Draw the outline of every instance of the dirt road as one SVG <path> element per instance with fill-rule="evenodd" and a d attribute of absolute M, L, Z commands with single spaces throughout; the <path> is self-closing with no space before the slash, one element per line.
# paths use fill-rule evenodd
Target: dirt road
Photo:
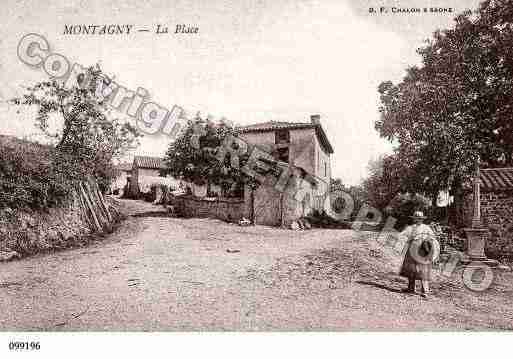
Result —
<path fill-rule="evenodd" d="M 165 217 L 160 207 L 137 201 L 122 201 L 130 215 L 115 233 L 87 247 L 38 256 L 18 261 L 0 264 L 0 330 L 141 330 L 145 331 L 208 330 L 387 330 L 513 329 L 513 277 L 511 273 L 502 273 L 496 277 L 494 286 L 485 293 L 476 293 L 463 288 L 458 276 L 434 283 L 434 294 L 430 300 L 398 292 L 406 285 L 403 279 L 391 273 L 386 253 L 371 240 L 348 230 L 315 230 L 299 232 L 261 226 L 243 227 L 209 219 L 182 219 Z"/>

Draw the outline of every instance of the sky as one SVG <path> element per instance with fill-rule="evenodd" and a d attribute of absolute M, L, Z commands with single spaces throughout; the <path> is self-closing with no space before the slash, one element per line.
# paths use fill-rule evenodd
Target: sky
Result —
<path fill-rule="evenodd" d="M 4 101 L 23 92 L 23 87 L 45 78 L 44 71 L 24 65 L 17 57 L 17 44 L 25 34 L 36 33 L 44 36 L 50 44 L 51 51 L 62 54 L 73 63 L 86 65 L 100 63 L 105 72 L 114 76 L 117 82 L 132 90 L 142 87 L 149 91 L 151 100 L 170 109 L 177 104 L 192 113 L 210 114 L 215 118 L 225 117 L 239 125 L 268 121 L 308 122 L 311 114 L 318 114 L 335 151 L 332 157 L 332 175 L 347 184 L 357 184 L 366 176 L 368 161 L 392 150 L 392 145 L 379 137 L 374 128 L 374 122 L 379 119 L 377 86 L 384 80 L 401 81 L 406 67 L 420 63 L 416 50 L 436 29 L 452 27 L 454 16 L 467 9 L 475 9 L 479 2 L 474 0 L 433 1 L 429 0 L 394 1 L 340 0 L 307 1 L 225 0 L 179 1 L 65 1 L 38 1 L 2 0 L 0 19 L 0 133 L 27 137 L 35 133 L 33 111 L 15 108 Z M 64 35 L 64 25 L 134 24 L 136 28 L 154 28 L 157 24 L 168 25 L 172 33 L 177 23 L 199 27 L 198 34 L 177 34 L 157 35 L 153 32 L 111 36 L 89 35 Z M 170 139 L 162 135 L 146 135 L 135 153 L 163 156 Z M 453 13 L 392 13 L 393 6 L 403 8 L 452 7 Z M 378 14 L 381 6 L 387 8 L 387 13 Z M 378 13 L 369 14 L 369 7 L 375 7 Z"/>

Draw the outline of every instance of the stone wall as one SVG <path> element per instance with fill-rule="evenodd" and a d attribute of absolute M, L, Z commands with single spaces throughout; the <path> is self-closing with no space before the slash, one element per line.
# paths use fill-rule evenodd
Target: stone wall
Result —
<path fill-rule="evenodd" d="M 202 196 L 186 195 L 172 197 L 169 202 L 173 205 L 177 213 L 186 217 L 205 217 L 216 218 L 230 222 L 237 222 L 244 217 L 257 225 L 280 226 L 289 227 L 291 223 L 309 215 L 315 210 L 322 211 L 327 192 L 323 181 L 317 181 L 315 186 L 309 181 L 302 178 L 302 171 L 297 169 L 290 179 L 285 191 L 280 191 L 271 185 L 263 184 L 252 190 L 249 186 L 245 186 L 243 199 L 206 198 Z"/>
<path fill-rule="evenodd" d="M 254 217 L 253 219 L 255 224 L 273 226 L 277 226 L 281 225 L 282 211 L 282 196 L 283 194 L 271 186 L 260 185 L 254 192 L 254 200 L 253 205 Z"/>
<path fill-rule="evenodd" d="M 290 179 L 288 186 L 285 191 L 281 192 L 272 186 L 264 185 L 259 186 L 253 193 L 253 203 L 250 195 L 251 191 L 247 186 L 245 189 L 246 212 L 250 214 L 247 218 L 251 219 L 251 211 L 254 215 L 253 219 L 255 224 L 274 226 L 282 226 L 289 227 L 291 223 L 312 213 L 313 210 L 321 211 L 324 205 L 324 201 L 326 195 L 318 195 L 326 191 L 319 185 L 316 189 L 307 181 L 300 178 L 296 175 Z"/>
<path fill-rule="evenodd" d="M 234 223 L 238 222 L 243 216 L 247 218 L 250 216 L 246 212 L 246 208 L 245 201 L 241 199 L 220 199 L 198 198 L 193 196 L 183 195 L 174 197 L 171 201 L 177 213 L 188 218 L 196 217 L 205 218 L 215 218 Z"/>
<path fill-rule="evenodd" d="M 480 200 L 481 204 L 481 213 L 483 225 L 487 227 L 491 233 L 491 237 L 487 242 L 487 246 L 486 250 L 488 255 L 495 257 L 499 257 L 503 255 L 513 256 L 513 191 L 500 191 L 496 192 L 482 192 Z M 464 219 L 464 224 L 470 227 L 472 216 L 473 194 L 471 193 L 464 197 L 464 202 L 462 214 Z"/>

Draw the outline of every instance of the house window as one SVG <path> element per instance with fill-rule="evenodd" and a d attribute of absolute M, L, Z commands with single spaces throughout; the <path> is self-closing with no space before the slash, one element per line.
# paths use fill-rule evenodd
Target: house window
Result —
<path fill-rule="evenodd" d="M 324 162 L 324 176 L 327 177 L 327 164 L 328 163 Z"/>
<path fill-rule="evenodd" d="M 279 161 L 286 162 L 288 163 L 289 161 L 289 149 L 287 148 L 279 148 L 277 151 L 277 156 Z"/>
<path fill-rule="evenodd" d="M 275 144 L 291 143 L 290 142 L 290 131 L 288 130 L 277 130 L 275 133 Z"/>

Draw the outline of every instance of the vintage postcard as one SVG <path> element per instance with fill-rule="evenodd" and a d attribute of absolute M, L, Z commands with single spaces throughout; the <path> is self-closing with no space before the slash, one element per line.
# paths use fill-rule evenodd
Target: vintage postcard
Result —
<path fill-rule="evenodd" d="M 513 63 L 513 0 L 361 0 L 297 0 L 39 1 L 2 0 L 0 18 L 0 331 L 28 333 L 5 344 L 8 353 L 43 350 L 44 342 L 31 337 L 29 332 L 215 332 L 508 331 L 513 329 Z"/>

